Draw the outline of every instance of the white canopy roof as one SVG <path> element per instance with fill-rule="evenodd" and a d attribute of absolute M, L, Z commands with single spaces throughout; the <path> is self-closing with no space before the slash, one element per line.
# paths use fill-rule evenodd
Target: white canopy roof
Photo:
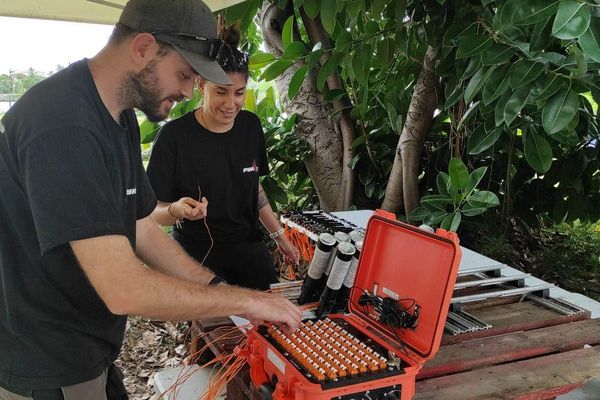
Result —
<path fill-rule="evenodd" d="M 127 0 L 0 0 L 0 16 L 20 17 L 29 18 L 95 23 L 113 25 L 117 20 L 123 7 Z M 228 7 L 241 2 L 244 0 L 204 0 L 213 12 Z"/>

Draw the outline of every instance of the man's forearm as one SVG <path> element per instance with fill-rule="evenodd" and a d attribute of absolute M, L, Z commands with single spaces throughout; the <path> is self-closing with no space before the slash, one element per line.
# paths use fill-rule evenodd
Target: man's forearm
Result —
<path fill-rule="evenodd" d="M 211 271 L 202 266 L 191 257 L 172 239 L 166 234 L 148 217 L 141 220 L 137 221 L 136 230 L 137 237 L 136 242 L 136 255 L 147 265 L 151 268 L 171 276 L 194 282 L 206 284 L 211 280 L 214 275 Z"/>
<path fill-rule="evenodd" d="M 269 321 L 295 329 L 300 321 L 302 312 L 289 301 L 280 296 L 227 285 L 212 286 L 189 281 L 145 267 L 134 254 L 127 239 L 119 235 L 108 235 L 75 241 L 70 243 L 79 264 L 97 293 L 112 313 L 120 315 L 135 315 L 164 320 L 191 320 L 232 315 L 240 315 L 254 321 Z"/>

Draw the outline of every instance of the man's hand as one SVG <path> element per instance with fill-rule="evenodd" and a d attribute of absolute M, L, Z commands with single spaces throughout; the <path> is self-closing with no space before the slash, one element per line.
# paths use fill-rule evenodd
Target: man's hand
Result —
<path fill-rule="evenodd" d="M 196 200 L 190 197 L 183 197 L 177 201 L 172 203 L 170 207 L 170 212 L 174 217 L 179 218 L 184 218 L 190 220 L 199 220 L 205 218 L 207 215 L 207 210 L 208 202 L 206 198 L 202 197 L 201 201 Z"/>
<path fill-rule="evenodd" d="M 297 329 L 301 321 L 302 315 L 302 311 L 290 301 L 279 295 L 264 292 L 252 291 L 246 304 L 247 310 L 242 316 L 248 319 L 254 323 L 270 322 L 291 333 Z"/>

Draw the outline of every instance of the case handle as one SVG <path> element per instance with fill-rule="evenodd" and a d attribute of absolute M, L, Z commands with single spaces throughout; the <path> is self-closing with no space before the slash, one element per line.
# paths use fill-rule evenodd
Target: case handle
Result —
<path fill-rule="evenodd" d="M 385 210 L 377 209 L 376 209 L 374 213 L 374 215 L 378 216 L 391 220 L 396 221 L 396 215 L 393 213 Z"/>

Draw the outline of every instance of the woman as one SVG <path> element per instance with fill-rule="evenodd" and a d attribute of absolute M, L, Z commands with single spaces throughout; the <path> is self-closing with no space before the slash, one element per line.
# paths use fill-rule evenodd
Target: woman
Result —
<path fill-rule="evenodd" d="M 285 257 L 295 262 L 299 260 L 299 252 L 288 240 L 259 182 L 259 176 L 267 175 L 269 170 L 261 122 L 253 113 L 241 110 L 244 103 L 248 76 L 248 56 L 237 49 L 240 33 L 230 28 L 221 36 L 225 43 L 217 60 L 232 81 L 233 85 L 220 85 L 199 79 L 199 87 L 203 93 L 204 103 L 202 107 L 162 127 L 153 149 L 147 172 L 159 202 L 152 215 L 161 225 L 176 225 L 172 235 L 190 255 L 210 268 L 229 283 L 264 290 L 277 280 L 272 258 L 265 245 L 259 227 L 260 220 Z M 207 199 L 211 202 L 210 216 L 204 219 Z"/>

